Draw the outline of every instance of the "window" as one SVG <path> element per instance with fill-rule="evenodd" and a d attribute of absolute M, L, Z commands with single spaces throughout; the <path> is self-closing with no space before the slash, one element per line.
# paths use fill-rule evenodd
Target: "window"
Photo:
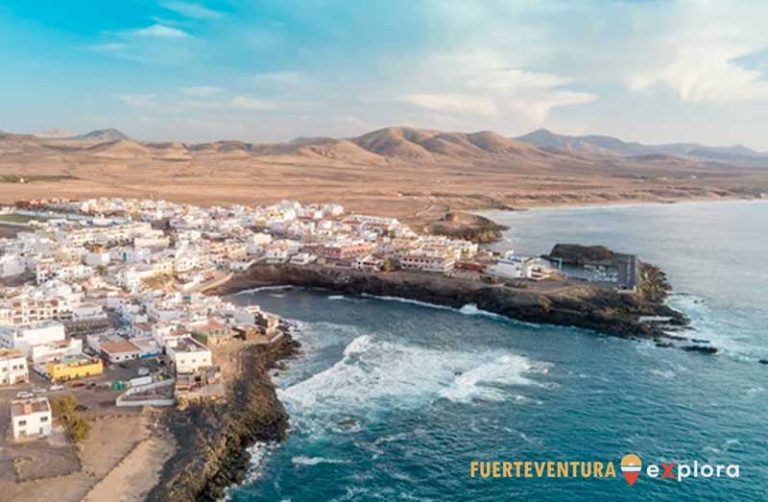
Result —
<path fill-rule="evenodd" d="M 26 420 L 20 420 L 18 423 L 19 426 L 26 426 L 27 422 Z"/>
<path fill-rule="evenodd" d="M 46 416 L 44 416 L 40 418 L 40 422 L 43 423 L 49 422 L 48 421 L 48 417 Z"/>

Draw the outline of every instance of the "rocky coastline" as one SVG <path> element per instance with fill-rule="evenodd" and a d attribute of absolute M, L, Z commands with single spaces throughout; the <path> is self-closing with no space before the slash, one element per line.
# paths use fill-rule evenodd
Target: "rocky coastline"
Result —
<path fill-rule="evenodd" d="M 286 438 L 288 426 L 288 414 L 277 397 L 275 387 L 268 372 L 282 361 L 297 354 L 300 345 L 291 337 L 288 326 L 283 326 L 282 337 L 270 344 L 246 344 L 239 353 L 239 373 L 232 385 L 225 400 L 210 402 L 195 402 L 182 409 L 171 411 L 165 415 L 165 424 L 175 438 L 178 445 L 176 454 L 164 465 L 160 481 L 148 495 L 147 500 L 160 502 L 215 501 L 224 498 L 226 488 L 244 480 L 248 470 L 250 457 L 247 448 L 259 441 L 281 441 Z"/>
<path fill-rule="evenodd" d="M 459 212 L 448 212 L 441 219 L 426 226 L 425 230 L 427 233 L 446 236 L 452 238 L 468 240 L 480 244 L 487 244 L 497 242 L 502 239 L 502 232 L 507 228 L 485 217 L 476 214 Z"/>
<path fill-rule="evenodd" d="M 394 297 L 419 301 L 456 308 L 471 304 L 482 310 L 527 322 L 583 328 L 610 335 L 629 338 L 676 339 L 669 330 L 685 328 L 688 323 L 687 317 L 664 304 L 668 287 L 663 273 L 653 266 L 654 274 L 644 274 L 647 280 L 656 282 L 643 288 L 657 293 L 649 296 L 624 292 L 583 282 L 532 283 L 519 281 L 507 282 L 487 282 L 478 277 L 451 277 L 435 274 L 401 271 L 385 273 L 370 273 L 362 271 L 332 269 L 320 266 L 304 266 L 256 264 L 247 271 L 236 276 L 216 290 L 216 294 L 229 294 L 257 287 L 279 285 L 324 289 L 343 294 Z M 665 318 L 665 322 L 642 322 L 647 317 Z"/>
<path fill-rule="evenodd" d="M 671 346 L 676 337 L 668 330 L 687 327 L 687 317 L 663 304 L 669 287 L 662 271 L 646 264 L 643 288 L 656 293 L 644 298 L 641 294 L 624 293 L 586 283 L 553 284 L 513 282 L 509 283 L 485 282 L 479 278 L 457 277 L 402 271 L 376 274 L 353 270 L 338 270 L 325 267 L 257 264 L 211 291 L 222 296 L 260 287 L 282 285 L 322 289 L 345 294 L 404 298 L 456 308 L 471 304 L 482 310 L 527 322 L 577 327 L 619 337 L 653 339 L 661 347 Z M 226 400 L 215 402 L 198 402 L 165 415 L 166 425 L 180 445 L 177 452 L 164 466 L 160 483 L 149 493 L 148 500 L 178 502 L 191 500 L 214 501 L 224 497 L 226 488 L 243 481 L 247 473 L 250 457 L 246 449 L 258 441 L 282 441 L 286 437 L 289 418 L 277 395 L 268 371 L 299 352 L 299 344 L 291 338 L 289 326 L 283 325 L 283 337 L 269 345 L 246 345 L 240 352 L 240 370 Z M 642 317 L 665 317 L 665 323 L 643 322 Z"/>

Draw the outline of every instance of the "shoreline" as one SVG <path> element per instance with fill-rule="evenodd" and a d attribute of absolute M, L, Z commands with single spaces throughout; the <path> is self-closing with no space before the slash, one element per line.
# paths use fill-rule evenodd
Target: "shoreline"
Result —
<path fill-rule="evenodd" d="M 223 499 L 228 488 L 245 480 L 250 462 L 249 447 L 260 441 L 283 441 L 287 435 L 289 417 L 282 403 L 277 397 L 276 388 L 269 374 L 270 370 L 280 366 L 284 360 L 294 357 L 299 353 L 299 344 L 292 338 L 289 327 L 283 326 L 282 337 L 269 344 L 248 343 L 238 349 L 239 373 L 229 388 L 225 399 L 218 401 L 202 401 L 189 403 L 186 408 L 168 411 L 163 417 L 165 425 L 176 440 L 178 446 L 173 456 L 163 465 L 158 481 L 145 499 L 151 502 L 185 502 L 191 500 L 215 501 Z"/>
<path fill-rule="evenodd" d="M 694 204 L 749 203 L 768 203 L 768 198 L 754 197 L 736 197 L 723 196 L 721 197 L 688 197 L 666 201 L 650 200 L 623 199 L 614 201 L 577 203 L 523 205 L 507 209 L 491 208 L 480 208 L 467 211 L 472 213 L 487 217 L 488 213 L 511 213 L 535 211 L 564 210 L 586 210 L 604 208 L 627 208 L 649 206 L 670 206 Z"/>
<path fill-rule="evenodd" d="M 459 311 L 470 303 L 485 314 L 519 322 L 580 328 L 606 335 L 632 339 L 651 339 L 660 347 L 667 347 L 680 338 L 666 330 L 687 327 L 688 319 L 661 301 L 641 307 L 628 300 L 628 295 L 602 288 L 583 284 L 574 285 L 575 290 L 564 293 L 557 290 L 529 291 L 484 284 L 480 281 L 409 272 L 391 272 L 383 275 L 354 271 L 337 271 L 323 268 L 257 264 L 209 292 L 223 296 L 278 289 L 309 288 L 346 294 L 417 303 Z M 194 403 L 184 410 L 167 412 L 165 422 L 179 446 L 173 456 L 163 466 L 159 481 L 149 493 L 147 501 L 219 500 L 226 494 L 226 490 L 243 482 L 246 478 L 250 464 L 249 448 L 257 442 L 281 442 L 287 437 L 289 418 L 268 372 L 299 353 L 298 343 L 291 338 L 291 330 L 284 328 L 283 337 L 271 346 L 245 345 L 240 350 L 241 370 L 225 403 Z M 670 319 L 664 324 L 639 322 L 643 315 L 663 315 Z"/>
<path fill-rule="evenodd" d="M 215 290 L 216 294 L 229 295 L 265 287 L 298 287 L 315 288 L 356 296 L 392 297 L 458 309 L 471 304 L 484 311 L 518 321 L 581 328 L 619 337 L 676 340 L 681 339 L 667 331 L 687 327 L 688 321 L 684 315 L 665 305 L 663 299 L 640 305 L 632 295 L 584 283 L 569 283 L 559 284 L 531 283 L 519 288 L 504 284 L 486 284 L 479 280 L 438 276 L 433 274 L 401 271 L 377 274 L 351 270 L 332 270 L 325 267 L 257 264 Z M 670 318 L 668 324 L 640 322 L 643 316 L 661 316 Z"/>

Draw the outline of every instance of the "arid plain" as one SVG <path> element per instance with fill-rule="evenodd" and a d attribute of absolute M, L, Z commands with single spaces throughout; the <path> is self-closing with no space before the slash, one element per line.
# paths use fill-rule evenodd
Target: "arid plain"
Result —
<path fill-rule="evenodd" d="M 30 135 L 0 133 L 0 201 L 10 203 L 18 200 L 51 197 L 81 198 L 94 196 L 155 197 L 206 205 L 221 203 L 267 203 L 287 198 L 310 202 L 339 202 L 355 211 L 394 216 L 416 224 L 440 219 L 448 211 L 488 208 L 519 208 L 554 205 L 599 204 L 626 202 L 669 202 L 686 199 L 765 197 L 768 190 L 768 160 L 754 159 L 747 161 L 670 155 L 621 155 L 595 148 L 539 148 L 528 143 L 489 132 L 467 134 L 391 127 L 350 139 L 305 138 L 286 143 L 267 144 L 221 141 L 201 144 L 169 143 L 141 143 L 110 129 L 68 139 L 41 138 Z"/>

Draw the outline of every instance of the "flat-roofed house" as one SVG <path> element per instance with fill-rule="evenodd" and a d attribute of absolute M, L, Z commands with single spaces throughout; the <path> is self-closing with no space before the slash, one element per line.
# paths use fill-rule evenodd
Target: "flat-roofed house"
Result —
<path fill-rule="evenodd" d="M 0 385 L 12 385 L 29 381 L 29 375 L 27 363 L 25 356 L 21 351 L 13 349 L 0 349 Z"/>
<path fill-rule="evenodd" d="M 190 336 L 179 339 L 175 346 L 166 346 L 166 353 L 173 363 L 177 373 L 194 373 L 205 367 L 212 366 L 212 352 L 200 342 Z"/>
<path fill-rule="evenodd" d="M 117 340 L 112 340 L 101 342 L 100 347 L 102 353 L 110 363 L 116 363 L 138 359 L 141 354 L 141 349 L 131 341 L 121 339 Z"/>
<path fill-rule="evenodd" d="M 50 404 L 46 397 L 40 397 L 31 399 L 15 400 L 11 401 L 11 416 L 13 436 L 14 440 L 39 437 L 44 437 L 52 434 L 52 416 Z"/>

